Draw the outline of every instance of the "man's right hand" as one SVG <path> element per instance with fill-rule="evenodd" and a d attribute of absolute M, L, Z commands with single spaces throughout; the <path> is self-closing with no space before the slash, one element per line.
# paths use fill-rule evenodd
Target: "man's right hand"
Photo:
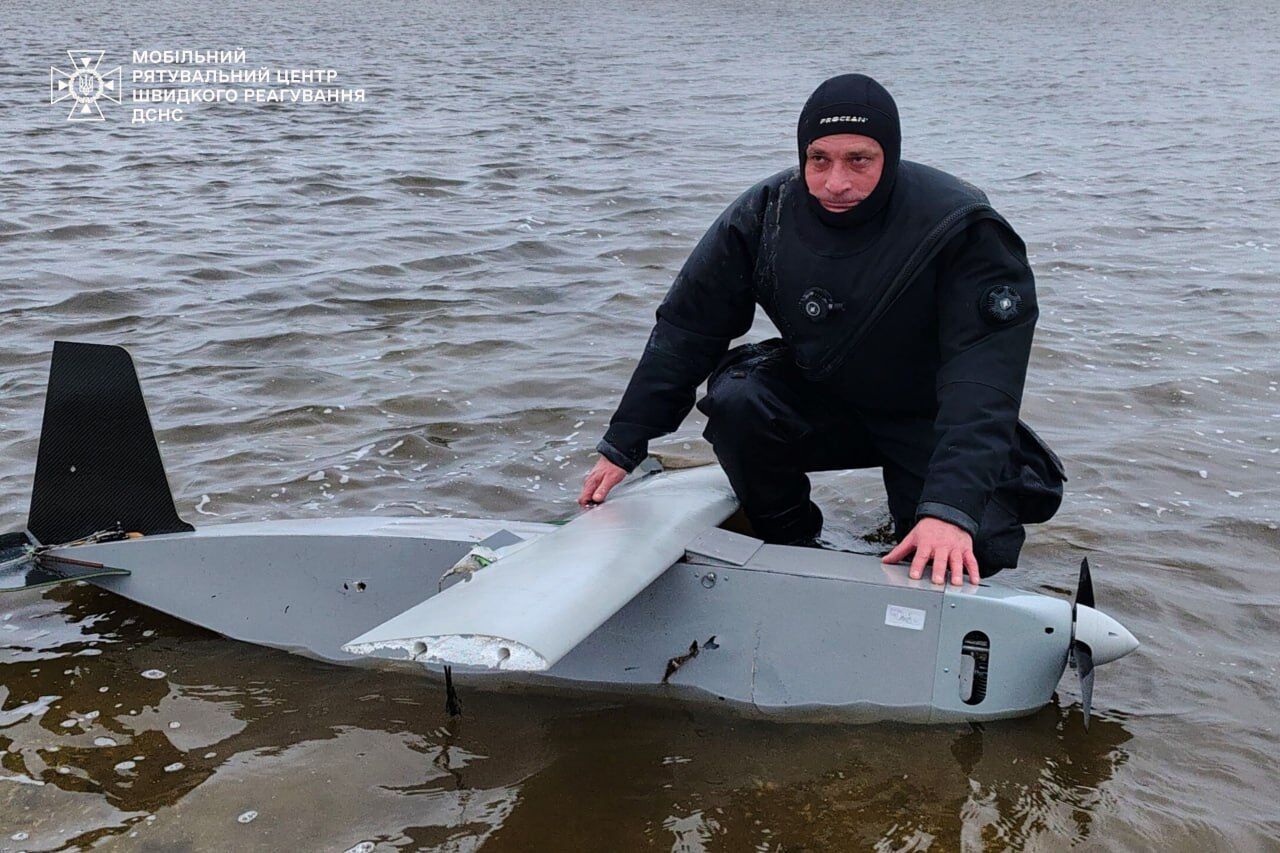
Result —
<path fill-rule="evenodd" d="M 604 502 L 610 490 L 627 476 L 627 471 L 602 456 L 586 477 L 583 489 L 578 500 L 579 505 L 583 507 Z"/>

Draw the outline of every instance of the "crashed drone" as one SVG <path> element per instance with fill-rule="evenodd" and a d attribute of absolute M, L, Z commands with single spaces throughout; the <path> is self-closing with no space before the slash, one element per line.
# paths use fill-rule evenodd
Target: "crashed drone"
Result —
<path fill-rule="evenodd" d="M 79 579 L 234 639 L 343 664 L 444 672 L 473 689 L 525 688 L 655 695 L 673 701 L 727 705 L 754 716 L 822 721 L 976 721 L 1030 714 L 1049 702 L 1069 661 L 1078 672 L 1087 725 L 1095 667 L 1131 653 L 1139 644 L 1121 624 L 1097 610 L 1086 560 L 1074 603 L 990 582 L 956 588 L 908 578 L 906 565 L 885 566 L 874 556 L 768 544 L 722 526 L 738 507 L 735 495 L 718 465 L 667 472 L 651 460 L 602 503 L 561 524 L 462 518 L 370 517 L 229 523 L 198 529 L 178 518 L 131 357 L 121 347 L 59 341 L 54 347 L 27 529 L 0 537 L 0 588 L 13 590 Z"/>

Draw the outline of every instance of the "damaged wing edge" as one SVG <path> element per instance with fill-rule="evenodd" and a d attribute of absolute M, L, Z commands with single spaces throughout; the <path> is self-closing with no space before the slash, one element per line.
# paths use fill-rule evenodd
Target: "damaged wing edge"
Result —
<path fill-rule="evenodd" d="M 403 651 L 405 658 L 416 662 L 482 667 L 492 669 L 523 671 L 546 671 L 550 666 L 545 658 L 529 646 L 494 636 L 452 634 L 345 644 L 342 649 L 350 654 L 389 657 L 388 651 Z"/>

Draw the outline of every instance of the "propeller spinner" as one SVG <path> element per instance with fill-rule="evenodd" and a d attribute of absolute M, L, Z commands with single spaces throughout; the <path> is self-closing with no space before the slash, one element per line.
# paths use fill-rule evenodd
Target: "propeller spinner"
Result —
<path fill-rule="evenodd" d="M 1091 710 L 1095 666 L 1107 663 L 1128 654 L 1138 648 L 1139 643 L 1133 635 L 1117 621 L 1094 608 L 1095 600 L 1088 559 L 1082 560 L 1076 596 L 1073 606 L 1073 636 L 1071 646 L 1071 662 L 1080 679 L 1084 724 L 1087 731 Z"/>

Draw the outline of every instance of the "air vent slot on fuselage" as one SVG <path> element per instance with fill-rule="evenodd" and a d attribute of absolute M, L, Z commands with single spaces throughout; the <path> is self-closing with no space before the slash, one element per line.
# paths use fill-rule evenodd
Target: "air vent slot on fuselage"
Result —
<path fill-rule="evenodd" d="M 979 705 L 986 696 L 988 676 L 990 645 L 988 636 L 980 631 L 971 631 L 963 637 L 959 684 L 960 699 L 968 705 Z"/>

